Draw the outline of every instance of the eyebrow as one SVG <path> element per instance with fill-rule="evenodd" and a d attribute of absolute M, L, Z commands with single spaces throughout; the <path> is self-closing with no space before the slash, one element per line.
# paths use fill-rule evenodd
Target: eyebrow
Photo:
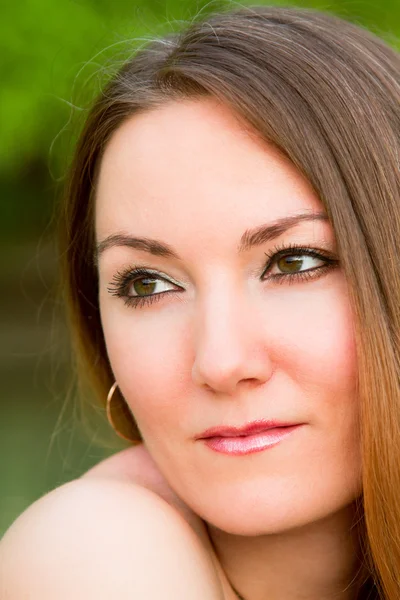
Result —
<path fill-rule="evenodd" d="M 237 250 L 239 255 L 255 247 L 271 241 L 280 236 L 288 230 L 305 221 L 329 221 L 327 214 L 321 212 L 313 213 L 307 212 L 281 218 L 270 223 L 246 230 L 242 236 Z M 131 248 L 149 253 L 153 255 L 179 260 L 181 259 L 174 249 L 169 245 L 161 241 L 144 237 L 134 237 L 124 234 L 112 234 L 97 244 L 94 258 L 94 262 L 98 263 L 100 256 L 109 248 L 122 246 Z"/>

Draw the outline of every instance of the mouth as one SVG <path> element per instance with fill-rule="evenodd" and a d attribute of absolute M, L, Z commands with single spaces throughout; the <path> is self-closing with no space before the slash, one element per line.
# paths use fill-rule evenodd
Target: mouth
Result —
<path fill-rule="evenodd" d="M 303 424 L 295 424 L 276 427 L 272 427 L 260 431 L 256 433 L 249 433 L 246 435 L 241 434 L 232 436 L 220 435 L 209 436 L 201 439 L 208 448 L 219 453 L 234 455 L 243 455 L 263 451 L 275 446 L 293 434 L 297 430 L 301 428 Z"/>

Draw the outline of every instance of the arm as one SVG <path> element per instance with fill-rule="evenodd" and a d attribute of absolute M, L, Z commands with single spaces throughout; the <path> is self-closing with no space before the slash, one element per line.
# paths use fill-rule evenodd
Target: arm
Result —
<path fill-rule="evenodd" d="M 60 487 L 37 501 L 13 524 L 0 543 L 0 600 L 140 600 L 224 600 L 220 584 L 210 556 L 206 553 L 194 532 L 179 514 L 163 500 L 149 490 L 124 482 L 88 480 L 77 480 Z"/>

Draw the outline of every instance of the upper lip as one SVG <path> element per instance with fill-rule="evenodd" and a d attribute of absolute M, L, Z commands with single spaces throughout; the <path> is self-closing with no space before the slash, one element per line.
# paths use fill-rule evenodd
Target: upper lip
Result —
<path fill-rule="evenodd" d="M 230 426 L 219 426 L 210 428 L 198 435 L 196 439 L 199 439 L 213 437 L 234 437 L 254 434 L 274 428 L 281 427 L 287 427 L 297 425 L 300 423 L 281 422 L 261 419 L 263 420 L 257 420 L 240 427 Z"/>

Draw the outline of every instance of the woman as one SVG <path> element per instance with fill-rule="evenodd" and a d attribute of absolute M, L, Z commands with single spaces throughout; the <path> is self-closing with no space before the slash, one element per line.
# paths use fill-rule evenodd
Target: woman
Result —
<path fill-rule="evenodd" d="M 61 222 L 63 274 L 80 371 L 98 392 L 116 429 L 133 445 L 35 503 L 12 526 L 1 545 L 2 598 L 154 598 L 274 600 L 400 598 L 399 419 L 400 326 L 399 55 L 371 33 L 331 15 L 292 8 L 244 7 L 216 13 L 141 49 L 107 85 L 88 116 L 74 159 Z"/>

